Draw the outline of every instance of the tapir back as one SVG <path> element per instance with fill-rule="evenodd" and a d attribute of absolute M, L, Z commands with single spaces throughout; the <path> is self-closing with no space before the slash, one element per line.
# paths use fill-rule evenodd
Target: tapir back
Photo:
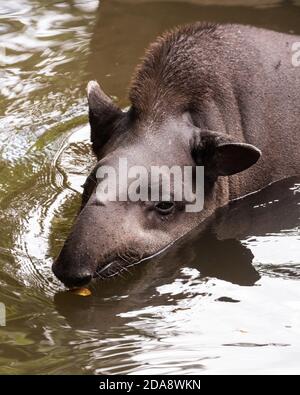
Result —
<path fill-rule="evenodd" d="M 250 169 L 243 173 L 232 177 L 231 182 L 233 186 L 233 196 L 235 195 L 234 184 L 242 185 L 242 191 L 238 190 L 236 195 L 244 194 L 262 187 L 268 183 L 289 176 L 300 174 L 300 67 L 296 67 L 293 61 L 293 43 L 300 42 L 300 37 L 255 28 L 245 27 L 240 31 L 244 31 L 245 39 L 244 55 L 248 66 L 248 74 L 242 71 L 237 92 L 237 101 L 241 116 L 241 124 L 245 141 L 255 145 L 262 151 L 262 156 L 259 162 Z"/>

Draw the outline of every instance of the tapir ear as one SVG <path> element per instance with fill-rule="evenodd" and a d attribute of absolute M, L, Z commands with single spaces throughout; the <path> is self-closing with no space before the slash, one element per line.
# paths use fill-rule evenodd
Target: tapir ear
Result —
<path fill-rule="evenodd" d="M 261 155 L 261 151 L 253 145 L 236 141 L 227 135 L 222 133 L 212 132 L 200 132 L 200 140 L 198 136 L 197 142 L 198 141 L 194 149 L 194 156 L 197 164 L 202 164 L 205 168 L 204 170 L 206 175 L 214 177 L 223 176 L 229 176 L 238 173 L 247 169 L 257 162 Z"/>
<path fill-rule="evenodd" d="M 101 148 L 109 139 L 118 121 L 122 118 L 123 114 L 122 112 L 113 102 L 102 90 L 99 85 L 96 81 L 90 81 L 87 86 L 87 94 L 89 109 L 89 120 L 91 128 L 91 140 L 94 153 L 98 155 Z"/>

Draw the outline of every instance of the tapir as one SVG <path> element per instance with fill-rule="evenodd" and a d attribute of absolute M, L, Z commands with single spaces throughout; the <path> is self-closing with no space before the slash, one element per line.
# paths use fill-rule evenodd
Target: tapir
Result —
<path fill-rule="evenodd" d="M 300 174 L 300 71 L 295 50 L 300 37 L 248 26 L 229 24 L 225 25 L 200 22 L 176 28 L 159 37 L 149 48 L 133 76 L 129 92 L 130 106 L 128 111 L 123 111 L 106 95 L 96 81 L 89 82 L 87 89 L 92 148 L 97 160 L 94 169 L 85 181 L 82 199 L 82 206 L 67 240 L 53 266 L 54 274 L 69 288 L 87 285 L 93 279 L 105 279 L 118 274 L 165 249 L 212 215 L 216 209 L 225 205 L 230 201 L 258 190 L 278 179 Z M 199 212 L 186 212 L 184 201 L 166 200 L 162 198 L 155 201 L 120 201 L 100 200 L 97 194 L 98 182 L 96 172 L 104 166 L 116 167 L 120 157 L 127 159 L 129 165 L 142 165 L 148 167 L 155 165 L 204 167 L 204 206 Z"/>

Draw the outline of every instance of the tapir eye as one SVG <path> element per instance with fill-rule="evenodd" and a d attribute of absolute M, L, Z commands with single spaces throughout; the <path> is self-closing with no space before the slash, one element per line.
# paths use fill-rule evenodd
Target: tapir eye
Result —
<path fill-rule="evenodd" d="M 161 214 L 166 215 L 171 213 L 174 207 L 174 203 L 169 201 L 164 201 L 156 203 L 155 207 L 157 211 Z"/>

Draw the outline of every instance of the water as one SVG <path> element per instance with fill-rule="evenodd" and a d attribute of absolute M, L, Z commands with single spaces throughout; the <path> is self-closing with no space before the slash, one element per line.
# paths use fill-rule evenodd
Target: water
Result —
<path fill-rule="evenodd" d="M 11 2 L 0 0 L 0 301 L 6 306 L 6 326 L 0 327 L 0 373 L 7 373 L 255 373 L 300 373 L 300 255 L 299 218 L 299 178 L 279 183 L 220 211 L 210 224 L 217 236 L 209 231 L 202 239 L 197 230 L 156 260 L 141 264 L 122 277 L 94 286 L 92 297 L 84 298 L 66 293 L 52 274 L 50 267 L 64 240 L 79 206 L 81 185 L 93 162 L 88 139 L 89 131 L 86 114 L 85 86 L 89 79 L 98 79 L 106 92 L 112 95 L 120 106 L 128 106 L 126 93 L 132 71 L 147 44 L 160 32 L 177 24 L 198 20 L 210 20 L 247 23 L 300 34 L 300 2 L 268 0 L 243 2 L 238 0 L 222 1 L 166 1 L 102 0 L 100 7 L 97 1 L 72 0 L 66 1 L 18 0 Z"/>

